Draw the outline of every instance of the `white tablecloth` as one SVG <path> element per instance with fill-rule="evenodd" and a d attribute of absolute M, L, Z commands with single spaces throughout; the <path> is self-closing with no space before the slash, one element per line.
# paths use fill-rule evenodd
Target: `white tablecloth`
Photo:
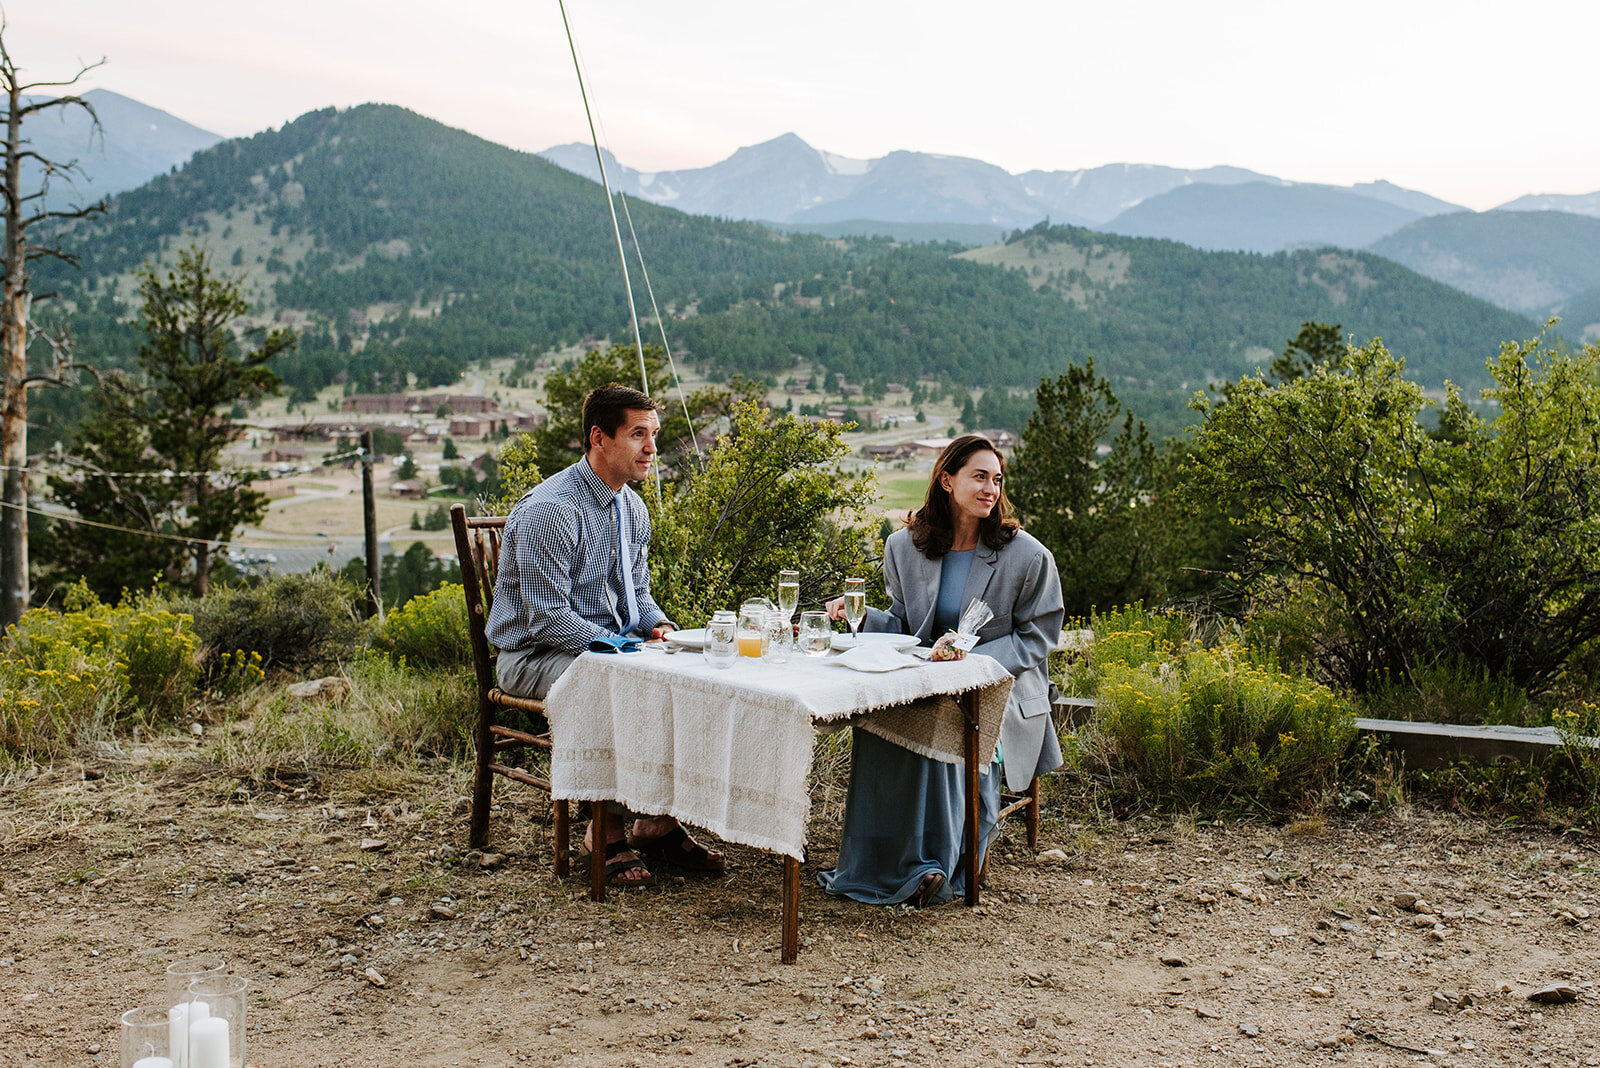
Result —
<path fill-rule="evenodd" d="M 977 654 L 956 662 L 928 663 L 890 672 L 864 673 L 797 655 L 785 666 L 739 657 L 729 669 L 714 668 L 697 652 L 668 655 L 652 650 L 628 654 L 586 653 L 575 661 L 550 691 L 545 703 L 553 737 L 552 796 L 573 800 L 618 800 L 640 813 L 664 813 L 709 830 L 726 840 L 803 859 L 810 800 L 807 781 L 817 727 L 858 716 L 861 727 L 933 759 L 962 764 L 964 720 L 956 696 L 979 689 L 979 751 L 983 767 L 992 759 L 1012 679 L 998 661 Z"/>

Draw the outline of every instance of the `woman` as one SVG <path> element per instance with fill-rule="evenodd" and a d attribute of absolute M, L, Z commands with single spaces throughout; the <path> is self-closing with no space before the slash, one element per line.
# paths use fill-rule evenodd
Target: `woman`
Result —
<path fill-rule="evenodd" d="M 1065 615 L 1058 573 L 1049 550 L 1017 525 L 1004 492 L 1005 463 L 991 441 L 971 434 L 951 441 L 936 461 L 923 506 L 885 543 L 884 581 L 892 602 L 888 611 L 869 608 L 863 629 L 914 634 L 927 646 L 955 625 L 962 610 L 974 599 L 986 600 L 995 616 L 980 629 L 974 653 L 995 657 L 1015 678 L 1002 725 L 996 762 L 980 776 L 980 848 L 985 851 L 996 830 L 1001 774 L 1013 791 L 1024 790 L 1035 776 L 1060 766 L 1062 758 L 1050 711 L 1046 658 L 1058 640 Z M 869 903 L 927 905 L 964 892 L 963 837 L 965 802 L 962 767 L 923 757 L 858 728 L 853 733 L 852 767 L 838 866 L 817 876 L 826 891 Z M 842 597 L 827 605 L 832 619 L 843 616 Z"/>

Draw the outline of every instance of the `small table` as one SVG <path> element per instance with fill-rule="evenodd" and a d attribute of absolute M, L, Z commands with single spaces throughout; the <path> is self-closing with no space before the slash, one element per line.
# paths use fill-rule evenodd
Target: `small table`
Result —
<path fill-rule="evenodd" d="M 740 657 L 729 668 L 717 668 L 693 651 L 670 656 L 651 646 L 642 654 L 582 654 L 562 676 L 545 699 L 553 739 L 551 778 L 553 798 L 595 802 L 616 800 L 639 812 L 670 815 L 713 832 L 724 840 L 784 854 L 782 962 L 793 963 L 798 953 L 798 891 L 810 806 L 808 779 L 817 727 L 855 725 L 935 760 L 966 765 L 966 904 L 978 903 L 978 774 L 996 744 L 1013 677 L 995 659 L 974 654 L 961 661 L 919 664 L 888 672 L 863 672 L 797 654 L 783 666 Z M 602 901 L 605 889 L 603 849 L 591 854 L 591 898 Z M 604 829 L 605 805 L 594 805 L 597 840 Z"/>

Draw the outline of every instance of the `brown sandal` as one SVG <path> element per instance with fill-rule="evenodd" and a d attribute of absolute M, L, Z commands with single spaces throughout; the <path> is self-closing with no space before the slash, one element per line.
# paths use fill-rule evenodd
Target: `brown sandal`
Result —
<path fill-rule="evenodd" d="M 916 890 L 907 901 L 912 907 L 923 908 L 931 905 L 946 883 L 946 878 L 941 872 L 932 872 L 925 876 Z"/>
<path fill-rule="evenodd" d="M 716 856 L 689 836 L 682 826 L 678 826 L 662 835 L 645 839 L 630 836 L 629 843 L 634 852 L 659 863 L 673 865 L 688 870 L 720 874 L 725 871 L 726 866 L 724 857 Z"/>
<path fill-rule="evenodd" d="M 606 859 L 605 872 L 608 886 L 620 888 L 655 886 L 656 878 L 627 840 L 606 843 L 605 855 Z M 592 852 L 585 842 L 580 847 L 580 855 L 587 857 Z M 632 872 L 642 872 L 644 877 L 624 879 L 620 876 Z M 636 853 L 629 859 L 620 859 L 619 854 L 627 852 Z"/>

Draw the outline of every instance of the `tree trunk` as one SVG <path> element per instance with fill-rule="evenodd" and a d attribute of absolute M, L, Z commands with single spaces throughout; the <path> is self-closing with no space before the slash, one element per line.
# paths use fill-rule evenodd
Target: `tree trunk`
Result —
<path fill-rule="evenodd" d="M 0 309 L 0 358 L 3 362 L 3 412 L 0 416 L 0 464 L 4 465 L 3 493 L 0 497 L 0 601 L 0 632 L 18 621 L 29 606 L 27 454 L 27 323 L 29 300 L 19 187 L 21 175 L 21 92 L 14 76 L 9 81 L 8 119 L 4 146 L 6 199 L 3 274 L 3 305 Z"/>
<path fill-rule="evenodd" d="M 12 289 L 8 275 L 5 288 L 3 322 L 0 326 L 0 344 L 3 348 L 4 374 L 4 411 L 0 423 L 0 464 L 4 465 L 3 491 L 0 495 L 0 632 L 18 621 L 29 606 L 27 444 L 26 339 L 27 294 Z"/>

